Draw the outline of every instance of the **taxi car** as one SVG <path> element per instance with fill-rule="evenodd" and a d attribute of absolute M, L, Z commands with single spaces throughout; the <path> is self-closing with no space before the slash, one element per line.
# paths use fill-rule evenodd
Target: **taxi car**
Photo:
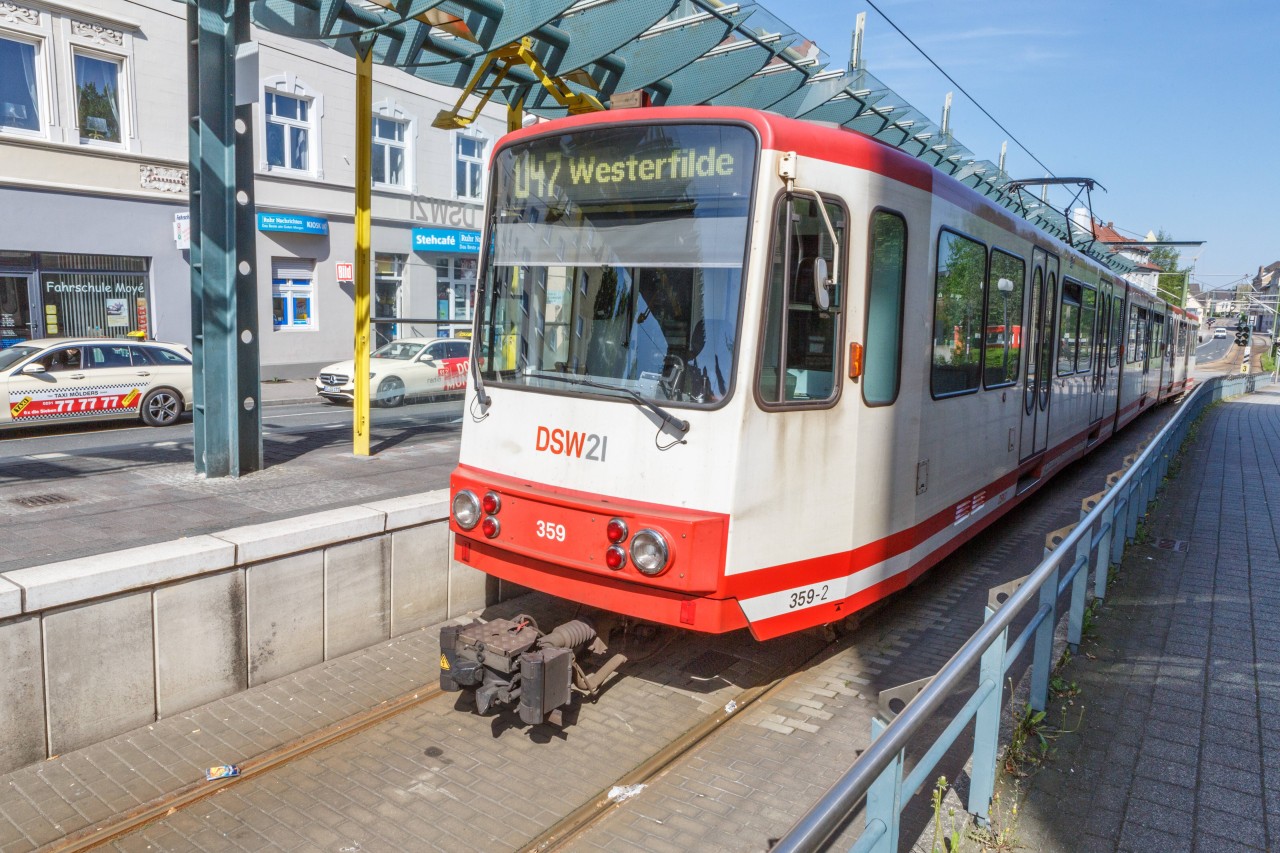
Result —
<path fill-rule="evenodd" d="M 408 398 L 458 393 L 465 389 L 470 355 L 470 342 L 464 339 L 408 337 L 390 342 L 370 354 L 370 390 L 371 403 L 385 407 L 398 407 Z M 326 366 L 316 377 L 317 394 L 332 402 L 352 402 L 354 398 L 354 359 Z"/>
<path fill-rule="evenodd" d="M 0 351 L 0 394 L 5 404 L 0 410 L 0 429 L 32 426 L 44 423 L 126 418 L 139 418 L 149 426 L 173 425 L 190 408 L 193 395 L 192 363 L 189 351 L 181 345 L 147 341 L 101 338 L 65 338 L 23 341 Z"/>

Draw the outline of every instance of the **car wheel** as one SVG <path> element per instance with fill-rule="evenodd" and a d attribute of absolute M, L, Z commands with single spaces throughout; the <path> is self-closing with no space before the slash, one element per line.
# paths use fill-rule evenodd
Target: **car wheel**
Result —
<path fill-rule="evenodd" d="M 393 376 L 385 379 L 379 384 L 376 395 L 376 401 L 381 407 L 394 408 L 404 404 L 405 388 L 402 380 Z"/>
<path fill-rule="evenodd" d="M 170 425 L 178 421 L 184 409 L 183 399 L 177 391 L 169 388 L 158 388 L 150 391 L 143 397 L 139 409 L 141 419 L 146 425 L 158 427 Z"/>

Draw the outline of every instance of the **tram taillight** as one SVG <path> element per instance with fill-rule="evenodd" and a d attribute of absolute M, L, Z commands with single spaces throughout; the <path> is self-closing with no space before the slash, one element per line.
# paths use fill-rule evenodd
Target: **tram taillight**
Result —
<path fill-rule="evenodd" d="M 619 570 L 626 564 L 626 553 L 624 549 L 618 545 L 614 545 L 607 549 L 605 556 L 605 562 L 607 567 L 612 570 Z"/>
<path fill-rule="evenodd" d="M 481 525 L 482 531 L 487 538 L 491 539 L 495 538 L 500 534 L 501 528 L 500 523 L 496 517 L 490 515 L 485 517 Z"/>
<path fill-rule="evenodd" d="M 483 497 L 481 503 L 483 510 L 486 514 L 493 515 L 498 513 L 501 508 L 501 499 L 499 495 L 492 491 L 488 491 Z"/>
<path fill-rule="evenodd" d="M 627 525 L 623 519 L 619 518 L 613 518 L 608 523 L 606 529 L 606 535 L 609 542 L 616 544 L 620 543 L 626 540 L 629 531 Z"/>

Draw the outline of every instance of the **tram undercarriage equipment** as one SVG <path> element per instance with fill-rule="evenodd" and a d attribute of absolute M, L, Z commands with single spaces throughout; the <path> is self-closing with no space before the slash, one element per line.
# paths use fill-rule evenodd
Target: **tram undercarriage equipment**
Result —
<path fill-rule="evenodd" d="M 530 617 L 520 615 L 514 620 L 501 619 L 442 628 L 440 637 L 441 655 L 440 687 L 447 692 L 473 688 L 478 712 L 483 714 L 498 706 L 519 702 L 518 712 L 522 721 L 533 726 L 548 721 L 559 726 L 562 722 L 561 709 L 571 702 L 573 692 L 591 696 L 627 658 L 617 653 L 589 675 L 580 663 L 587 655 L 607 653 L 607 647 L 592 622 L 584 618 L 567 622 L 544 635 Z"/>

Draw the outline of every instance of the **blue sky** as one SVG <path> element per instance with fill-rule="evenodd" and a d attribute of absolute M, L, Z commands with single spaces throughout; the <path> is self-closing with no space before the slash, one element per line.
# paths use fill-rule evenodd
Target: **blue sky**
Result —
<path fill-rule="evenodd" d="M 1237 0 L 1233 2 L 1122 0 L 939 2 L 935 0 L 877 0 L 875 4 L 1056 175 L 1093 177 L 1108 190 L 1094 192 L 1094 214 L 1137 239 L 1162 227 L 1173 239 L 1206 240 L 1205 247 L 1182 250 L 1184 265 L 1194 257 L 1197 278 L 1207 286 L 1222 285 L 1280 259 L 1280 40 L 1280 4 L 1270 0 Z M 996 161 L 1005 135 L 865 3 L 821 0 L 762 0 L 765 8 L 820 45 L 836 68 L 846 65 L 857 12 L 868 12 L 863 51 L 867 69 L 937 123 L 948 91 L 956 91 L 951 117 L 954 137 L 982 158 Z M 1044 171 L 1010 139 L 1007 169 L 1015 177 L 1040 178 Z M 1070 201 L 1059 190 L 1050 200 Z"/>

